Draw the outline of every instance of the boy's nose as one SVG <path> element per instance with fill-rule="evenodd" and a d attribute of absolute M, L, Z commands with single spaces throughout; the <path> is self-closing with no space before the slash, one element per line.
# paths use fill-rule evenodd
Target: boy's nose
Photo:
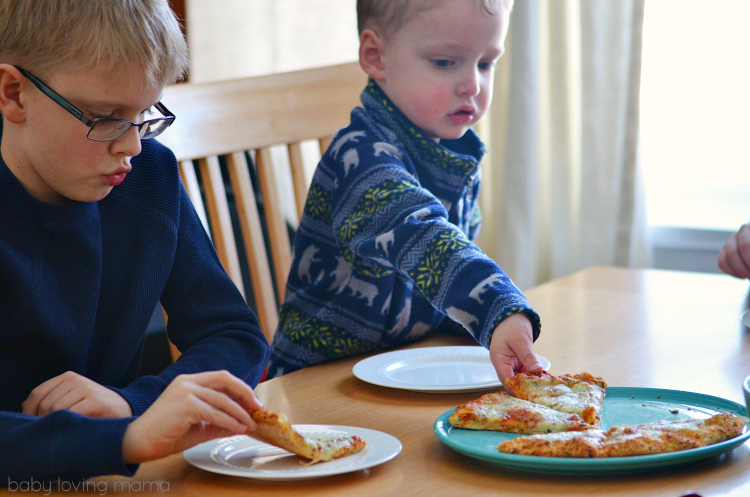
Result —
<path fill-rule="evenodd" d="M 130 157 L 137 156 L 141 151 L 141 140 L 137 126 L 131 126 L 126 132 L 115 140 L 111 142 L 111 153 L 114 155 L 124 155 Z"/>
<path fill-rule="evenodd" d="M 475 96 L 480 92 L 479 75 L 477 70 L 471 70 L 464 74 L 457 87 L 457 93 L 461 96 Z"/>

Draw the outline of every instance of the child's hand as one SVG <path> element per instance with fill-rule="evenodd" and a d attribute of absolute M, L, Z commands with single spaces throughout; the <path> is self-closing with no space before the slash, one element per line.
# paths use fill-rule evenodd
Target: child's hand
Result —
<path fill-rule="evenodd" d="M 532 349 L 533 345 L 533 329 L 530 320 L 523 314 L 516 314 L 506 318 L 495 328 L 489 348 L 491 360 L 497 372 L 499 379 L 505 384 L 506 380 L 520 372 L 539 372 L 543 369 Z"/>
<path fill-rule="evenodd" d="M 262 405 L 249 386 L 226 371 L 220 371 L 177 376 L 151 407 L 129 425 L 125 432 L 123 440 L 123 454 L 125 463 L 132 464 L 160 458 L 189 448 L 197 444 L 216 438 L 252 432 L 258 427 L 247 411 L 262 409 Z"/>
<path fill-rule="evenodd" d="M 52 412 L 65 409 L 87 416 L 96 417 L 127 417 L 132 416 L 132 410 L 128 402 L 116 392 L 72 371 L 68 371 L 49 380 L 36 387 L 22 405 L 22 413 L 37 416 L 43 416 Z"/>
<path fill-rule="evenodd" d="M 718 266 L 724 272 L 738 278 L 750 278 L 750 224 L 744 224 L 737 233 L 733 233 L 725 245 L 721 248 L 718 259 Z"/>

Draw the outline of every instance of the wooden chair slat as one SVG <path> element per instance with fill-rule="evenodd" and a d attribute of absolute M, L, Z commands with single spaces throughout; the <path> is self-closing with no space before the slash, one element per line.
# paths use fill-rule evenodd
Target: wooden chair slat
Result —
<path fill-rule="evenodd" d="M 278 324 L 278 308 L 274 292 L 269 261 L 264 241 L 265 240 L 257 207 L 256 197 L 252 187 L 248 165 L 244 153 L 240 152 L 227 156 L 227 164 L 231 182 L 234 192 L 243 239 L 246 243 L 245 250 L 254 295 L 266 297 L 256 300 L 257 313 L 260 326 L 269 343 Z"/>
<path fill-rule="evenodd" d="M 246 280 L 252 287 L 253 298 L 262 332 L 271 341 L 278 323 L 278 306 L 282 303 L 292 252 L 289 230 L 296 228 L 291 210 L 287 209 L 294 202 L 294 212 L 301 217 L 309 186 L 300 143 L 307 140 L 317 140 L 322 154 L 337 130 L 348 123 L 351 110 L 359 104 L 359 95 L 368 80 L 356 62 L 338 65 L 279 74 L 207 83 L 179 83 L 166 88 L 161 101 L 177 116 L 173 125 L 157 138 L 174 152 L 180 166 L 180 173 L 189 195 L 214 243 L 224 268 L 246 298 L 252 288 L 243 286 Z M 282 172 L 272 159 L 270 147 L 285 145 L 289 154 L 289 172 Z M 285 176 L 292 176 L 292 188 L 288 192 L 276 181 Z M 230 212 L 233 201 L 239 226 L 235 233 Z M 219 158 L 226 163 L 228 178 L 223 178 Z M 246 160 L 247 153 L 255 155 L 253 164 Z M 264 212 L 262 218 L 257 208 L 260 204 Z"/>
<path fill-rule="evenodd" d="M 318 140 L 319 142 L 319 146 L 321 155 L 325 153 L 325 152 L 329 147 L 332 139 L 332 135 L 331 137 L 322 138 Z"/>
<path fill-rule="evenodd" d="M 284 291 L 286 280 L 291 264 L 291 246 L 289 238 L 287 225 L 277 187 L 275 167 L 269 147 L 256 150 L 256 167 L 261 191 L 271 253 L 277 286 L 277 295 L 280 302 L 284 300 Z"/>
<path fill-rule="evenodd" d="M 194 165 L 192 161 L 179 161 L 179 172 L 184 185 L 198 216 L 210 237 L 211 235 L 210 230 L 198 180 Z"/>
<path fill-rule="evenodd" d="M 218 158 L 211 156 L 197 161 L 205 187 L 206 201 L 208 205 L 208 212 L 215 249 L 225 269 L 244 297 L 244 286 L 236 243 L 230 215 L 228 202 Z"/>
<path fill-rule="evenodd" d="M 308 191 L 308 181 L 305 175 L 304 163 L 300 143 L 296 142 L 288 145 L 289 159 L 295 197 L 296 210 L 298 218 L 296 219 L 301 219 L 305 204 Z"/>

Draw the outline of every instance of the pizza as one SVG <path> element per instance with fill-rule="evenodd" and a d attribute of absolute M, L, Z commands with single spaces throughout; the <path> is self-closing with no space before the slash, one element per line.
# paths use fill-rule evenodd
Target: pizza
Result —
<path fill-rule="evenodd" d="M 666 453 L 706 446 L 736 437 L 741 434 L 746 424 L 745 420 L 739 416 L 728 413 L 721 413 L 706 419 L 694 419 L 678 421 L 662 421 L 633 426 L 623 425 L 613 427 L 606 431 L 597 429 L 580 432 L 568 432 L 532 435 L 501 442 L 497 448 L 500 452 L 515 454 L 554 457 L 619 457 Z"/>
<path fill-rule="evenodd" d="M 564 432 L 524 436 L 501 442 L 497 447 L 498 451 L 511 454 L 556 457 L 564 457 L 587 458 L 596 457 L 605 437 L 605 432 L 597 428 L 581 432 Z"/>
<path fill-rule="evenodd" d="M 604 399 L 607 383 L 602 379 L 585 372 L 580 374 L 555 376 L 544 371 L 540 373 L 520 373 L 506 380 L 506 386 L 514 396 L 538 404 L 544 405 L 558 411 L 577 415 L 585 422 L 596 427 L 600 426 Z"/>
<path fill-rule="evenodd" d="M 304 436 L 295 430 L 287 418 L 283 413 L 263 409 L 250 412 L 251 417 L 257 422 L 257 429 L 249 435 L 254 438 L 289 451 L 310 460 L 302 463 L 308 465 L 323 461 L 328 461 L 350 455 L 358 452 L 366 446 L 366 442 L 358 436 L 352 435 L 337 435 L 332 437 Z"/>
<path fill-rule="evenodd" d="M 487 394 L 478 399 L 458 407 L 448 419 L 452 427 L 479 430 L 488 430 L 527 434 L 498 444 L 499 452 L 524 455 L 585 458 L 619 457 L 674 452 L 718 443 L 735 437 L 742 433 L 747 421 L 742 417 L 728 413 L 718 414 L 707 419 L 694 419 L 675 421 L 662 421 L 638 425 L 619 425 L 606 430 L 600 429 L 604 397 L 607 385 L 605 381 L 588 373 L 554 376 L 546 372 L 536 373 L 519 373 L 505 382 L 513 397 L 504 392 Z"/>
<path fill-rule="evenodd" d="M 454 427 L 467 429 L 499 431 L 517 433 L 543 433 L 586 430 L 596 428 L 583 421 L 578 415 L 560 412 L 545 406 L 537 404 L 511 396 L 504 392 L 486 394 L 478 399 L 458 407 L 449 418 L 449 423 Z"/>

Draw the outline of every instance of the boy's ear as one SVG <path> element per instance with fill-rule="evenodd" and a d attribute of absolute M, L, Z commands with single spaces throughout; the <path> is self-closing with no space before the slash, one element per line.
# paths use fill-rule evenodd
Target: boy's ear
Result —
<path fill-rule="evenodd" d="M 371 29 L 364 29 L 360 36 L 359 61 L 360 65 L 364 72 L 370 76 L 374 81 L 382 81 L 384 78 L 384 64 L 383 57 L 384 43 L 382 37 L 377 33 Z"/>
<path fill-rule="evenodd" d="M 0 111 L 8 121 L 18 124 L 25 120 L 25 109 L 21 99 L 22 75 L 16 68 L 9 64 L 0 64 Z"/>

